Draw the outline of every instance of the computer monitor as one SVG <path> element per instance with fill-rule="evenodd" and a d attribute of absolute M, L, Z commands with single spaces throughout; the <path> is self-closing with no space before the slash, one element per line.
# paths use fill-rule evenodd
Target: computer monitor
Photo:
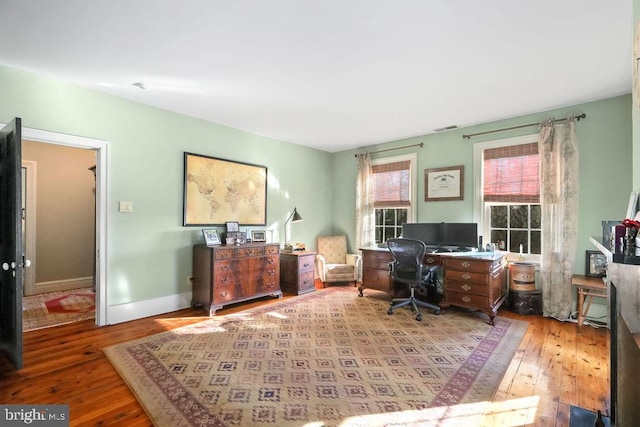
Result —
<path fill-rule="evenodd" d="M 423 242 L 428 246 L 438 247 L 441 239 L 441 223 L 406 223 L 402 225 L 402 238 L 409 238 L 419 240 Z"/>
<path fill-rule="evenodd" d="M 477 223 L 442 223 L 441 246 L 465 248 L 474 248 L 478 246 L 478 240 Z"/>
<path fill-rule="evenodd" d="M 407 223 L 402 225 L 402 237 L 407 238 L 411 238 L 422 241 L 429 247 L 444 248 L 449 248 L 454 251 L 460 248 L 468 249 L 478 247 L 477 223 L 441 223 Z"/>

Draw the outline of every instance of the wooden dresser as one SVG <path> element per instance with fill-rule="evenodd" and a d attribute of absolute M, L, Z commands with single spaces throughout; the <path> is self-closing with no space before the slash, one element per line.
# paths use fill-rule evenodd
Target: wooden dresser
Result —
<path fill-rule="evenodd" d="M 282 297 L 282 292 L 280 288 L 280 271 L 279 244 L 250 243 L 236 246 L 228 246 L 224 245 L 216 246 L 194 245 L 193 250 L 193 306 L 203 306 L 209 310 L 209 315 L 213 316 L 217 310 L 227 305 L 271 295 L 272 296 Z"/>
<path fill-rule="evenodd" d="M 486 313 L 490 319 L 489 323 L 492 324 L 498 309 L 504 302 L 508 295 L 506 252 L 479 252 L 449 253 L 445 252 L 436 254 L 430 253 L 425 255 L 424 264 L 434 266 L 442 266 L 443 288 L 443 298 L 438 304 L 443 310 L 450 306 L 456 306 L 473 309 Z M 385 248 L 367 248 L 361 249 L 363 256 L 363 274 L 362 283 L 359 290 L 362 297 L 364 289 L 373 289 L 385 292 L 394 298 L 406 292 L 406 285 L 398 286 L 394 284 L 389 271 L 389 263 L 392 259 L 390 252 Z"/>
<path fill-rule="evenodd" d="M 443 309 L 451 305 L 474 309 L 486 313 L 490 319 L 489 323 L 493 325 L 497 311 L 508 295 L 507 286 L 506 259 L 505 254 L 498 252 L 492 252 L 482 255 L 463 257 L 443 255 L 444 277 L 444 298 L 439 305 Z"/>
<path fill-rule="evenodd" d="M 315 258 L 316 252 L 304 251 L 298 251 L 290 253 L 280 253 L 280 265 L 281 287 L 283 291 L 290 294 L 299 295 L 315 291 Z"/>

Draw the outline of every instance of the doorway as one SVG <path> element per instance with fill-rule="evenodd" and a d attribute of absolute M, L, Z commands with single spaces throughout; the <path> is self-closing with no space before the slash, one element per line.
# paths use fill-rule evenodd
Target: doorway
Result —
<path fill-rule="evenodd" d="M 108 155 L 108 145 L 106 141 L 27 128 L 22 128 L 22 136 L 24 140 L 92 151 L 95 156 L 94 170 L 86 170 L 86 174 L 94 181 L 94 205 L 95 217 L 92 232 L 84 238 L 93 241 L 91 253 L 91 260 L 92 278 L 95 282 L 95 320 L 97 325 L 108 325 L 107 310 L 106 271 L 107 260 L 106 239 L 106 227 L 107 217 L 106 210 L 107 176 L 106 168 Z M 36 228 L 36 235 L 39 233 Z"/>

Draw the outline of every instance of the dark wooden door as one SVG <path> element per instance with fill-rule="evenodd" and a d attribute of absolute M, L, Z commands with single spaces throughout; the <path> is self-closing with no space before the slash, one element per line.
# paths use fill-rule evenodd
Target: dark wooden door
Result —
<path fill-rule="evenodd" d="M 16 118 L 0 130 L 0 349 L 17 369 L 22 369 L 22 314 L 23 268 L 24 259 L 22 237 L 22 224 L 21 151 L 21 122 L 20 118 Z"/>

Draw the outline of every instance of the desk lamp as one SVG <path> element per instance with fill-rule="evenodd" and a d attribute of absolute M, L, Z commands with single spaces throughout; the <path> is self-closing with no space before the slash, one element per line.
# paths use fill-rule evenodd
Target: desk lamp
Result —
<path fill-rule="evenodd" d="M 287 243 L 288 242 L 287 237 L 287 226 L 289 222 L 290 222 L 294 223 L 303 221 L 303 219 L 299 213 L 298 214 L 297 209 L 295 206 L 294 209 L 292 213 L 285 222 L 284 225 L 284 234 L 285 238 L 284 249 L 285 252 L 290 252 L 294 251 L 292 245 Z"/>

